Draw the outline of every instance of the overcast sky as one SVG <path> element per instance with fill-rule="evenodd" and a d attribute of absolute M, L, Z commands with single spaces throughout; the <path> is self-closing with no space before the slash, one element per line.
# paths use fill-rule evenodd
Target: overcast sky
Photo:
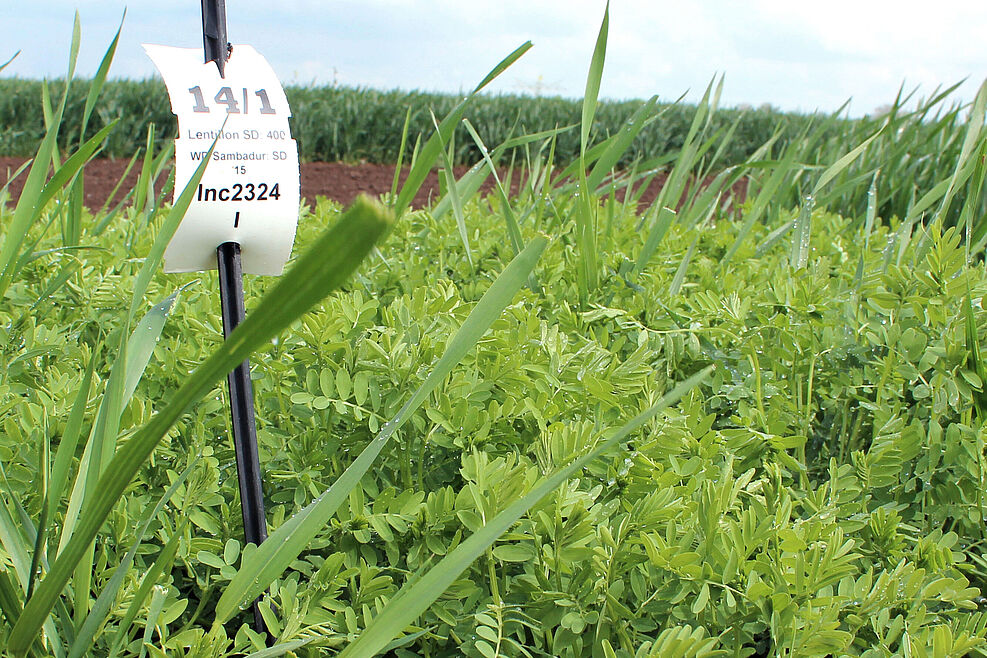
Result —
<path fill-rule="evenodd" d="M 902 83 L 927 95 L 937 86 L 967 80 L 956 99 L 970 100 L 987 73 L 987 2 L 968 0 L 911 1 L 829 0 L 825 3 L 772 0 L 698 0 L 612 0 L 610 37 L 601 95 L 616 99 L 658 97 L 670 101 L 687 92 L 688 99 L 697 99 L 714 73 L 725 72 L 724 105 L 769 103 L 784 110 L 831 111 L 852 97 L 851 114 L 861 116 L 891 101 Z M 332 83 L 343 85 L 456 92 L 472 88 L 501 58 L 528 39 L 535 47 L 493 85 L 491 91 L 580 97 L 605 2 L 595 0 L 227 0 L 230 41 L 252 44 L 267 57 L 285 84 Z M 0 63 L 19 49 L 22 54 L 0 75 L 39 78 L 64 74 L 74 11 L 81 13 L 82 39 L 79 73 L 92 75 L 127 6 L 120 46 L 110 75 L 140 79 L 156 73 L 138 44 L 145 42 L 201 48 L 200 3 L 193 0 L 81 0 L 32 3 L 4 0 L 0 13 Z"/>

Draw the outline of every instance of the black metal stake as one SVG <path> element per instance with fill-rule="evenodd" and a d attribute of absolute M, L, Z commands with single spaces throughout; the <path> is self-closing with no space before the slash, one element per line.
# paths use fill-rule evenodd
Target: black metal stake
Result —
<path fill-rule="evenodd" d="M 267 530 L 257 441 L 249 360 L 245 360 L 228 374 L 227 379 L 230 399 L 232 432 L 237 469 L 245 542 L 260 545 L 267 537 Z M 217 257 L 224 337 L 228 338 L 245 317 L 240 246 L 237 242 L 226 242 L 217 247 Z M 225 67 L 230 48 L 227 35 L 225 0 L 201 0 L 203 42 L 205 63 L 215 61 L 221 77 L 225 77 Z M 260 612 L 258 599 L 253 602 L 254 629 L 259 633 L 268 635 L 268 644 L 273 639 L 267 632 Z"/>
<path fill-rule="evenodd" d="M 245 541 L 258 545 L 267 538 L 267 530 L 258 451 L 249 360 L 245 360 L 228 374 L 227 378 L 230 400 L 233 439 L 237 468 Z M 224 338 L 228 337 L 245 317 L 240 246 L 234 242 L 226 242 L 217 247 L 217 255 Z M 261 634 L 266 632 L 257 601 L 253 603 L 254 629 Z"/>
<path fill-rule="evenodd" d="M 221 78 L 225 78 L 225 67 L 229 54 L 229 46 L 227 32 L 226 9 L 225 0 L 201 0 L 203 42 L 205 58 L 205 64 L 215 60 Z"/>

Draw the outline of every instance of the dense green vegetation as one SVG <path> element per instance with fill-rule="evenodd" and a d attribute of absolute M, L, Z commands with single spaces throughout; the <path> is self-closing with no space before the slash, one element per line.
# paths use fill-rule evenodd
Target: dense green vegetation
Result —
<path fill-rule="evenodd" d="M 433 130 L 429 110 L 444 117 L 462 98 L 449 94 L 325 86 L 289 86 L 285 89 L 293 111 L 292 134 L 299 140 L 300 156 L 309 161 L 366 161 L 391 164 L 397 160 L 405 113 L 411 110 L 411 135 L 427 135 Z M 105 153 L 111 157 L 129 157 L 142 146 L 148 125 L 154 122 L 163 141 L 171 139 L 177 127 L 163 82 L 156 79 L 139 81 L 116 80 L 105 83 L 102 100 L 90 128 L 91 133 L 113 120 L 121 121 L 106 142 Z M 497 145 L 513 135 L 579 124 L 582 101 L 559 98 L 536 98 L 512 95 L 481 95 L 474 100 L 470 113 L 471 120 L 482 129 L 489 142 Z M 0 83 L 0 155 L 31 155 L 46 127 L 36 108 L 43 82 L 5 77 Z M 667 155 L 680 146 L 696 108 L 681 104 L 669 105 L 665 120 L 650 127 L 625 157 L 629 161 L 638 157 L 651 158 Z M 780 122 L 801 126 L 809 119 L 768 109 L 750 110 L 743 116 L 740 136 L 728 155 L 733 162 L 740 161 L 768 139 Z M 600 133 L 614 133 L 641 102 L 601 102 L 596 121 Z M 474 162 L 479 155 L 464 129 L 458 131 L 454 162 L 464 164 Z M 578 134 L 570 132 L 559 138 L 559 156 L 568 160 L 578 152 Z M 67 109 L 70 115 L 81 110 L 85 102 L 85 86 L 77 86 L 69 98 Z M 725 124 L 740 115 L 739 111 L 724 111 L 718 123 Z M 62 137 L 64 144 L 79 136 L 68 129 Z M 55 95 L 61 92 L 63 81 L 51 82 Z"/>
<path fill-rule="evenodd" d="M 471 112 L 477 97 L 457 105 L 418 143 L 399 130 L 412 174 L 382 205 L 362 200 L 346 211 L 325 201 L 301 217 L 294 264 L 283 278 L 248 280 L 248 319 L 232 340 L 222 343 L 214 274 L 161 275 L 160 255 L 191 197 L 159 205 L 164 161 L 150 150 L 128 206 L 94 213 L 81 205 L 83 165 L 115 131 L 110 125 L 84 143 L 102 80 L 79 84 L 86 102 L 74 115 L 57 93 L 18 204 L 0 191 L 0 467 L 0 644 L 10 655 L 258 656 L 588 656 L 987 656 L 987 531 L 983 336 L 987 333 L 984 202 L 987 85 L 969 107 L 932 119 L 941 98 L 838 137 L 835 119 L 805 125 L 796 138 L 768 140 L 738 164 L 725 160 L 738 130 L 719 130 L 715 80 L 664 168 L 664 192 L 652 206 L 638 205 L 637 193 L 655 172 L 645 165 L 617 168 L 646 123 L 663 121 L 662 107 L 643 104 L 610 135 L 594 130 L 606 31 L 605 20 L 579 111 L 575 154 L 563 158 L 555 131 L 493 142 Z M 251 352 L 271 538 L 259 547 L 243 546 L 222 376 Z M 446 195 L 427 211 L 406 210 L 426 171 L 438 165 L 445 171 Z M 449 172 L 461 128 L 482 159 L 458 181 Z M 272 648 L 239 608 L 258 595 Z M 521 150 L 506 175 L 525 181 L 514 198 L 496 166 L 513 147 Z M 495 195 L 481 199 L 475 192 L 486 177 L 495 177 Z M 751 179 L 746 199 L 732 192 L 740 178 Z"/>
<path fill-rule="evenodd" d="M 963 107 L 952 100 L 950 87 L 918 101 L 914 93 L 903 93 L 889 105 L 889 114 L 854 120 L 833 116 L 810 116 L 779 112 L 769 109 L 719 110 L 709 118 L 709 134 L 730 134 L 716 155 L 716 167 L 740 166 L 752 158 L 781 160 L 788 153 L 793 164 L 819 166 L 833 161 L 850 144 L 858 144 L 891 121 L 872 148 L 873 160 L 884 162 L 878 184 L 881 215 L 905 216 L 919 191 L 931 189 L 959 155 L 966 117 Z M 433 128 L 431 114 L 446 116 L 461 99 L 451 95 L 329 87 L 289 87 L 285 90 L 294 113 L 291 123 L 302 160 L 391 163 L 410 156 L 416 138 L 428 137 Z M 554 146 L 556 162 L 571 162 L 578 158 L 580 143 L 581 100 L 479 94 L 473 99 L 467 115 L 487 145 L 501 144 L 520 135 L 571 127 L 558 133 Z M 110 123 L 116 122 L 100 149 L 103 156 L 129 158 L 144 147 L 149 126 L 154 124 L 157 145 L 169 144 L 177 128 L 162 81 L 156 80 L 134 81 L 107 81 L 86 131 L 87 140 Z M 649 112 L 651 120 L 620 153 L 614 167 L 644 171 L 669 165 L 682 149 L 699 108 L 688 104 L 660 104 Z M 44 82 L 9 78 L 0 80 L 0 155 L 30 156 L 45 132 L 44 119 L 37 106 Z M 594 116 L 593 132 L 600 137 L 619 134 L 628 118 L 647 104 L 643 101 L 601 102 Z M 450 154 L 454 164 L 474 164 L 482 155 L 464 127 L 458 126 L 451 141 Z M 830 202 L 834 211 L 857 217 L 866 209 L 866 185 L 857 177 L 845 196 Z M 87 84 L 76 84 L 67 96 L 66 115 L 81 115 L 86 101 Z M 58 139 L 63 148 L 79 141 L 79 126 L 67 126 Z M 498 164 L 522 163 L 526 157 L 525 149 L 507 149 Z M 781 188 L 794 193 L 784 201 L 793 205 L 800 202 L 799 180 Z M 50 83 L 50 93 L 58 98 L 65 84 L 58 80 Z M 861 177 L 873 173 L 866 167 L 858 167 Z M 401 143 L 407 118 L 409 139 Z M 804 170 L 792 170 L 791 177 L 798 179 Z"/>

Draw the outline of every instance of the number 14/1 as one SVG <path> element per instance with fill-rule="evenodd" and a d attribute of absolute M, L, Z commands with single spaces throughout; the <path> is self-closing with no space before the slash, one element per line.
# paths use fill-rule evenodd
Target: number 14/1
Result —
<path fill-rule="evenodd" d="M 241 114 L 241 105 L 230 87 L 222 87 L 213 99 L 217 105 L 225 105 L 227 114 Z M 193 96 L 195 103 L 192 110 L 196 113 L 210 113 L 210 108 L 206 103 L 200 86 L 194 86 L 187 91 Z M 259 89 L 252 93 L 260 99 L 260 114 L 267 115 L 277 114 L 275 109 L 271 105 L 266 89 Z M 242 113 L 247 114 L 249 106 L 249 96 L 247 88 L 242 88 Z"/>

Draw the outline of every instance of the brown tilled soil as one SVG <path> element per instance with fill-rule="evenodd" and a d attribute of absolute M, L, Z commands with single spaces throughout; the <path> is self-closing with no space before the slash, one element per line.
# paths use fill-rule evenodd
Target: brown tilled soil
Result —
<path fill-rule="evenodd" d="M 318 197 L 326 197 L 347 205 L 360 193 L 376 196 L 390 191 L 394 172 L 394 165 L 327 163 L 301 163 L 301 195 L 311 206 Z M 85 171 L 85 194 L 87 206 L 94 209 L 101 208 L 125 171 L 128 160 L 100 159 L 87 164 Z M 413 201 L 413 207 L 423 207 L 438 196 L 438 175 L 433 171 L 428 177 Z M 0 187 L 7 183 L 8 178 L 26 161 L 22 158 L 0 157 Z M 114 202 L 118 201 L 136 182 L 140 167 L 139 161 L 132 169 L 122 185 Z M 647 204 L 654 200 L 664 179 L 655 178 L 642 195 L 641 202 Z M 9 185 L 13 201 L 18 198 L 26 173 L 22 173 Z M 735 206 L 743 200 L 746 192 L 746 181 L 741 181 L 734 186 Z M 462 167 L 456 170 L 457 177 L 465 173 L 468 168 Z M 483 189 L 489 193 L 493 181 L 488 180 Z M 512 194 L 519 188 L 516 177 L 512 185 Z M 401 176 L 402 180 L 407 174 L 406 167 Z M 623 199 L 623 192 L 618 192 L 618 199 Z"/>

